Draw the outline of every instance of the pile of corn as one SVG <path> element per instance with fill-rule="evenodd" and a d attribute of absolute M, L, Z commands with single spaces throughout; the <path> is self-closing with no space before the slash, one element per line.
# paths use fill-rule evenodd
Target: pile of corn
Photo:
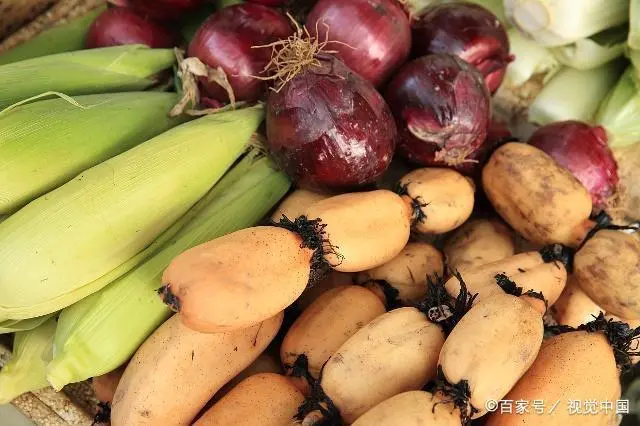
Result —
<path fill-rule="evenodd" d="M 178 102 L 177 94 L 156 89 L 175 61 L 174 51 L 134 45 L 70 52 L 29 59 L 0 66 L 0 223 L 0 333 L 15 333 L 13 360 L 0 372 L 0 403 L 6 403 L 22 393 L 52 384 L 56 388 L 111 371 L 128 359 L 147 336 L 171 314 L 153 291 L 160 285 L 160 275 L 173 257 L 195 245 L 256 223 L 285 195 L 291 183 L 254 145 L 252 136 L 264 118 L 261 105 L 194 119 L 187 117 L 170 118 L 169 111 Z"/>

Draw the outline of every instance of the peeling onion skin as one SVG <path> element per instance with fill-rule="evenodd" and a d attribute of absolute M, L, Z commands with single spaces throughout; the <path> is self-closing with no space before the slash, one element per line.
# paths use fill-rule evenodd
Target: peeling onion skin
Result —
<path fill-rule="evenodd" d="M 152 48 L 170 48 L 178 45 L 178 37 L 172 29 L 138 15 L 129 9 L 115 7 L 107 9 L 97 17 L 90 27 L 86 39 L 85 46 L 89 49 L 123 45 L 142 44 Z"/>
<path fill-rule="evenodd" d="M 599 127 L 592 127 L 585 123 L 578 121 L 562 121 L 543 126 L 534 132 L 530 139 L 529 143 L 545 152 L 552 157 L 563 167 L 570 171 L 590 193 L 595 207 L 602 209 L 606 207 L 609 200 L 616 192 L 619 180 L 617 163 L 608 145 L 605 128 Z"/>
<path fill-rule="evenodd" d="M 317 37 L 322 41 L 327 39 L 340 43 L 329 43 L 328 50 L 337 51 L 336 56 L 351 69 L 376 86 L 385 82 L 409 57 L 411 45 L 411 28 L 409 20 L 400 3 L 395 0 L 320 0 L 310 12 L 305 26 L 313 37 Z"/>
<path fill-rule="evenodd" d="M 239 4 L 221 9 L 212 15 L 203 23 L 190 43 L 188 50 L 188 57 L 196 57 L 212 68 L 222 67 L 233 89 L 237 101 L 254 101 L 260 99 L 267 84 L 254 77 L 260 75 L 272 56 L 272 48 L 252 48 L 252 46 L 265 45 L 288 37 L 293 31 L 288 19 L 272 8 L 257 4 Z M 200 85 L 207 96 L 221 102 L 228 102 L 229 98 L 225 89 L 215 83 L 207 83 L 205 78 L 200 78 Z"/>
<path fill-rule="evenodd" d="M 504 27 L 493 13 L 481 6 L 474 4 L 454 3 L 431 5 L 413 22 L 413 53 L 415 57 L 436 53 L 446 53 L 455 55 L 477 68 L 484 77 L 485 82 L 490 92 L 494 93 L 502 83 L 507 65 L 513 60 L 509 53 L 510 44 Z"/>
<path fill-rule="evenodd" d="M 390 110 L 382 97 L 371 84 L 356 74 L 333 56 L 324 55 L 319 57 L 320 66 L 307 68 L 298 74 L 278 91 L 270 91 L 267 101 L 266 123 L 269 148 L 276 161 L 303 188 L 315 190 L 333 190 L 346 191 L 374 183 L 387 169 L 393 157 L 397 136 L 395 124 Z"/>
<path fill-rule="evenodd" d="M 470 65 L 454 56 L 443 54 L 435 54 L 422 57 L 407 64 L 396 74 L 387 88 L 385 97 L 395 116 L 399 134 L 398 153 L 413 163 L 425 166 L 460 166 L 471 160 L 473 155 L 483 144 L 487 137 L 490 120 L 490 95 L 480 74 Z"/>

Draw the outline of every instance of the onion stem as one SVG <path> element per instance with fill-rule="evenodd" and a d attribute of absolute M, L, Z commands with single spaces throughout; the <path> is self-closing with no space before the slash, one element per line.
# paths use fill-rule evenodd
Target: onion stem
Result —
<path fill-rule="evenodd" d="M 624 23 L 629 20 L 629 0 L 582 0 L 578 2 L 574 0 L 505 0 L 504 4 L 506 16 L 523 34 L 540 44 L 548 46 L 560 46 L 572 43 L 591 36 L 604 30 Z"/>
<path fill-rule="evenodd" d="M 551 51 L 555 58 L 562 64 L 577 69 L 584 70 L 596 68 L 614 59 L 623 55 L 627 40 L 628 26 L 625 24 L 608 29 L 591 37 L 579 40 L 569 45 L 552 48 Z"/>
<path fill-rule="evenodd" d="M 507 32 L 509 39 L 511 53 L 515 56 L 515 60 L 508 65 L 505 76 L 505 82 L 510 87 L 520 87 L 528 81 L 535 75 L 544 75 L 544 81 L 547 81 L 561 68 L 559 63 L 550 50 L 526 38 L 515 28 L 511 28 Z"/>

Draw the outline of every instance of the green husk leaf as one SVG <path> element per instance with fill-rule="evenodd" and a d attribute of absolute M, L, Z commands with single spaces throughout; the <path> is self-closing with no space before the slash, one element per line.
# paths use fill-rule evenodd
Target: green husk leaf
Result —
<path fill-rule="evenodd" d="M 21 331 L 15 334 L 13 356 L 0 372 L 0 405 L 5 404 L 24 393 L 47 387 L 46 374 L 46 366 L 52 356 L 53 341 L 56 325 L 55 318 L 51 317 L 34 329 L 27 331 Z"/>
<path fill-rule="evenodd" d="M 0 79 L 2 86 L 0 93 L 0 110 L 8 106 L 27 98 L 47 92 L 60 92 L 70 96 L 142 90 L 149 88 L 157 83 L 157 76 L 160 72 L 169 68 L 176 62 L 173 51 L 169 49 L 153 49 L 139 44 L 77 51 L 44 56 L 0 66 Z"/>
<path fill-rule="evenodd" d="M 89 28 L 92 23 L 107 7 L 102 5 L 81 17 L 44 31 L 33 38 L 19 45 L 0 55 L 0 65 L 17 62 L 38 57 L 84 49 L 86 36 Z"/>

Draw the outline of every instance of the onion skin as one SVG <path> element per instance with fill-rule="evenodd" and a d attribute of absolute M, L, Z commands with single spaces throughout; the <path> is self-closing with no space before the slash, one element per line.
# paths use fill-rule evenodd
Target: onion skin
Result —
<path fill-rule="evenodd" d="M 203 0 L 129 0 L 125 2 L 127 6 L 131 7 L 140 15 L 163 21 L 175 21 L 181 17 L 186 13 L 193 10 L 207 1 Z"/>
<path fill-rule="evenodd" d="M 411 162 L 426 166 L 435 165 L 459 166 L 470 160 L 474 152 L 479 149 L 486 140 L 490 121 L 490 95 L 478 71 L 457 57 L 445 54 L 435 54 L 422 57 L 407 64 L 396 74 L 387 88 L 385 97 L 395 116 L 399 134 L 398 152 Z"/>
<path fill-rule="evenodd" d="M 151 48 L 170 48 L 178 45 L 178 37 L 171 29 L 153 21 L 140 16 L 129 9 L 121 8 L 109 8 L 98 16 L 89 29 L 86 40 L 85 46 L 90 49 L 122 45 L 139 44 L 147 45 Z"/>
<path fill-rule="evenodd" d="M 256 4 L 239 4 L 221 9 L 209 17 L 202 25 L 190 43 L 187 56 L 196 57 L 210 67 L 223 69 L 233 89 L 237 101 L 254 101 L 260 98 L 265 88 L 264 82 L 256 78 L 271 59 L 272 52 L 270 48 L 252 48 L 252 46 L 265 45 L 288 37 L 293 31 L 287 18 L 271 8 Z M 201 77 L 200 84 L 207 97 L 223 102 L 229 102 L 227 91 L 215 83 L 210 83 Z"/>
<path fill-rule="evenodd" d="M 249 3 L 252 3 L 259 4 L 272 7 L 281 6 L 285 4 L 287 0 L 245 0 Z"/>
<path fill-rule="evenodd" d="M 386 171 L 392 159 L 396 145 L 397 132 L 391 112 L 382 97 L 371 84 L 353 72 L 333 56 L 320 56 L 318 67 L 310 67 L 300 72 L 278 92 L 272 91 L 268 95 L 266 124 L 270 151 L 282 168 L 302 187 L 319 190 L 347 190 L 373 183 Z"/>
<path fill-rule="evenodd" d="M 552 157 L 563 167 L 570 171 L 590 193 L 595 207 L 602 209 L 616 192 L 619 180 L 617 163 L 612 152 L 608 146 L 606 132 L 603 127 L 592 127 L 585 123 L 578 121 L 563 121 L 554 123 L 541 127 L 531 136 L 529 143 L 545 152 Z"/>
<path fill-rule="evenodd" d="M 508 63 L 512 61 L 509 51 L 510 47 L 506 31 L 504 27 L 493 13 L 479 5 L 466 3 L 451 3 L 429 6 L 413 23 L 413 53 L 415 57 L 436 53 L 446 53 L 455 55 L 477 68 L 484 78 L 489 91 L 493 93 L 498 89 L 503 80 Z"/>
<path fill-rule="evenodd" d="M 329 40 L 339 42 L 329 44 L 327 49 L 337 52 L 336 56 L 350 68 L 376 86 L 386 81 L 396 69 L 402 65 L 408 58 L 411 46 L 411 31 L 409 19 L 399 3 L 394 0 L 320 0 L 310 12 L 305 25 L 313 37 L 318 37 L 320 41 Z"/>

